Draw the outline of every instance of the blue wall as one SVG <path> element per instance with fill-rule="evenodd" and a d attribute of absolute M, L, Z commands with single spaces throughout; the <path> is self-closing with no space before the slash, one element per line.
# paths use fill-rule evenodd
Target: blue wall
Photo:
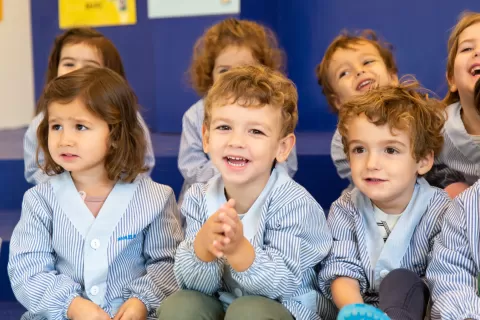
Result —
<path fill-rule="evenodd" d="M 446 93 L 445 75 L 446 45 L 449 31 L 462 11 L 467 10 L 480 11 L 480 2 L 476 0 L 450 1 L 427 0 L 419 1 L 414 0 L 392 1 L 368 0 L 359 1 L 347 0 L 321 1 L 317 0 L 242 0 L 242 11 L 239 17 L 261 21 L 275 30 L 288 56 L 288 73 L 298 86 L 300 115 L 298 131 L 333 131 L 337 118 L 331 114 L 316 82 L 314 70 L 329 43 L 343 28 L 354 29 L 373 28 L 396 47 L 395 53 L 401 75 L 414 74 L 428 88 L 442 96 Z M 138 95 L 148 123 L 154 132 L 180 132 L 182 114 L 197 98 L 194 92 L 189 88 L 186 74 L 194 41 L 210 25 L 220 20 L 225 16 L 177 18 L 173 19 L 148 19 L 146 1 L 137 1 L 137 24 L 132 26 L 98 28 L 117 45 L 126 66 L 127 76 Z M 58 0 L 53 0 L 31 1 L 36 97 L 41 91 L 49 52 L 54 36 L 61 32 L 58 28 Z"/>

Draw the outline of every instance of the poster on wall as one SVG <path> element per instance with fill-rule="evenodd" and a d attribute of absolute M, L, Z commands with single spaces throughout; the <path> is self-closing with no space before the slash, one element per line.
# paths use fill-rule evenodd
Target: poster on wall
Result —
<path fill-rule="evenodd" d="M 197 16 L 212 15 L 235 14 L 240 13 L 240 0 L 148 0 L 148 16 L 150 19 L 155 18 L 165 18 L 180 17 Z"/>
<path fill-rule="evenodd" d="M 96 27 L 103 26 L 110 26 L 135 24 L 137 20 L 136 11 L 136 0 L 59 0 L 59 24 L 61 29 L 84 26 Z"/>

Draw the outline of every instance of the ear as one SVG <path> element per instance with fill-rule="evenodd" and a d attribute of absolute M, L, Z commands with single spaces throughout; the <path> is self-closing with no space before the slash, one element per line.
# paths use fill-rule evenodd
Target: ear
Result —
<path fill-rule="evenodd" d="M 277 152 L 276 158 L 277 162 L 281 163 L 286 161 L 295 144 L 296 140 L 295 134 L 291 133 L 279 141 L 279 146 Z"/>
<path fill-rule="evenodd" d="M 208 153 L 209 141 L 209 131 L 206 125 L 204 123 L 202 126 L 202 139 L 203 149 L 204 153 Z"/>
<path fill-rule="evenodd" d="M 391 73 L 390 76 L 390 80 L 391 84 L 395 86 L 399 84 L 399 82 L 398 75 L 395 73 Z"/>
<path fill-rule="evenodd" d="M 446 77 L 448 84 L 450 93 L 451 92 L 455 92 L 459 89 L 456 86 L 453 76 L 451 78 L 448 76 L 448 72 L 446 72 Z"/>
<path fill-rule="evenodd" d="M 333 94 L 330 95 L 330 100 L 333 101 L 333 107 L 339 112 L 342 105 L 342 103 L 337 95 Z"/>
<path fill-rule="evenodd" d="M 434 154 L 432 150 L 429 154 L 420 160 L 417 165 L 417 171 L 419 175 L 423 175 L 430 171 L 433 165 L 434 161 Z"/>

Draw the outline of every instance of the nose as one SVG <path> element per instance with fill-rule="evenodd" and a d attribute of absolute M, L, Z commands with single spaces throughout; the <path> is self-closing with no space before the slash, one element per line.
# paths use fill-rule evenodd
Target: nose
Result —
<path fill-rule="evenodd" d="M 370 170 L 376 170 L 380 169 L 380 157 L 374 152 L 370 152 L 368 153 L 367 164 L 367 169 Z"/>
<path fill-rule="evenodd" d="M 68 130 L 62 130 L 60 133 L 59 145 L 62 146 L 73 146 L 74 142 L 74 140 L 73 133 Z"/>
<path fill-rule="evenodd" d="M 358 77 L 364 74 L 366 72 L 362 69 L 364 68 L 359 68 L 361 69 L 357 69 L 356 77 L 357 76 Z"/>
<path fill-rule="evenodd" d="M 245 135 L 241 132 L 240 132 L 233 130 L 230 136 L 229 145 L 231 147 L 240 148 L 244 148 L 245 146 Z"/>

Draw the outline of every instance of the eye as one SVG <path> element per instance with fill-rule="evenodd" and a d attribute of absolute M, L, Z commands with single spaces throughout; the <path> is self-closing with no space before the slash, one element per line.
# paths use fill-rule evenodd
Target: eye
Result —
<path fill-rule="evenodd" d="M 230 130 L 230 127 L 227 125 L 221 125 L 219 126 L 218 127 L 217 125 L 216 130 L 225 131 Z"/>
<path fill-rule="evenodd" d="M 84 131 L 88 129 L 86 126 L 79 124 L 77 124 L 76 127 L 77 130 L 80 131 Z"/>
<path fill-rule="evenodd" d="M 372 63 L 376 61 L 372 59 L 370 60 L 366 60 L 364 63 L 364 65 L 367 65 Z"/>
<path fill-rule="evenodd" d="M 399 152 L 398 150 L 392 147 L 387 147 L 385 150 L 386 153 L 389 154 L 398 154 Z"/>
<path fill-rule="evenodd" d="M 255 129 L 251 129 L 250 132 L 255 135 L 265 135 L 262 131 Z"/>
<path fill-rule="evenodd" d="M 67 62 L 62 65 L 65 67 L 74 67 L 74 63 L 71 62 Z"/>
<path fill-rule="evenodd" d="M 351 152 L 355 154 L 360 154 L 365 152 L 366 151 L 364 147 L 358 146 L 359 147 L 354 147 Z"/>
<path fill-rule="evenodd" d="M 217 73 L 221 74 L 226 72 L 230 70 L 227 68 L 223 68 L 217 71 L 219 72 Z"/>
<path fill-rule="evenodd" d="M 51 130 L 56 131 L 61 130 L 62 126 L 57 124 L 53 124 L 52 126 L 51 124 Z"/>
<path fill-rule="evenodd" d="M 462 49 L 461 48 L 460 52 L 467 52 L 473 50 L 473 48 L 471 47 L 466 47 Z"/>
<path fill-rule="evenodd" d="M 339 77 L 340 79 L 345 76 L 349 74 L 349 72 L 347 71 L 342 71 L 339 75 Z"/>

